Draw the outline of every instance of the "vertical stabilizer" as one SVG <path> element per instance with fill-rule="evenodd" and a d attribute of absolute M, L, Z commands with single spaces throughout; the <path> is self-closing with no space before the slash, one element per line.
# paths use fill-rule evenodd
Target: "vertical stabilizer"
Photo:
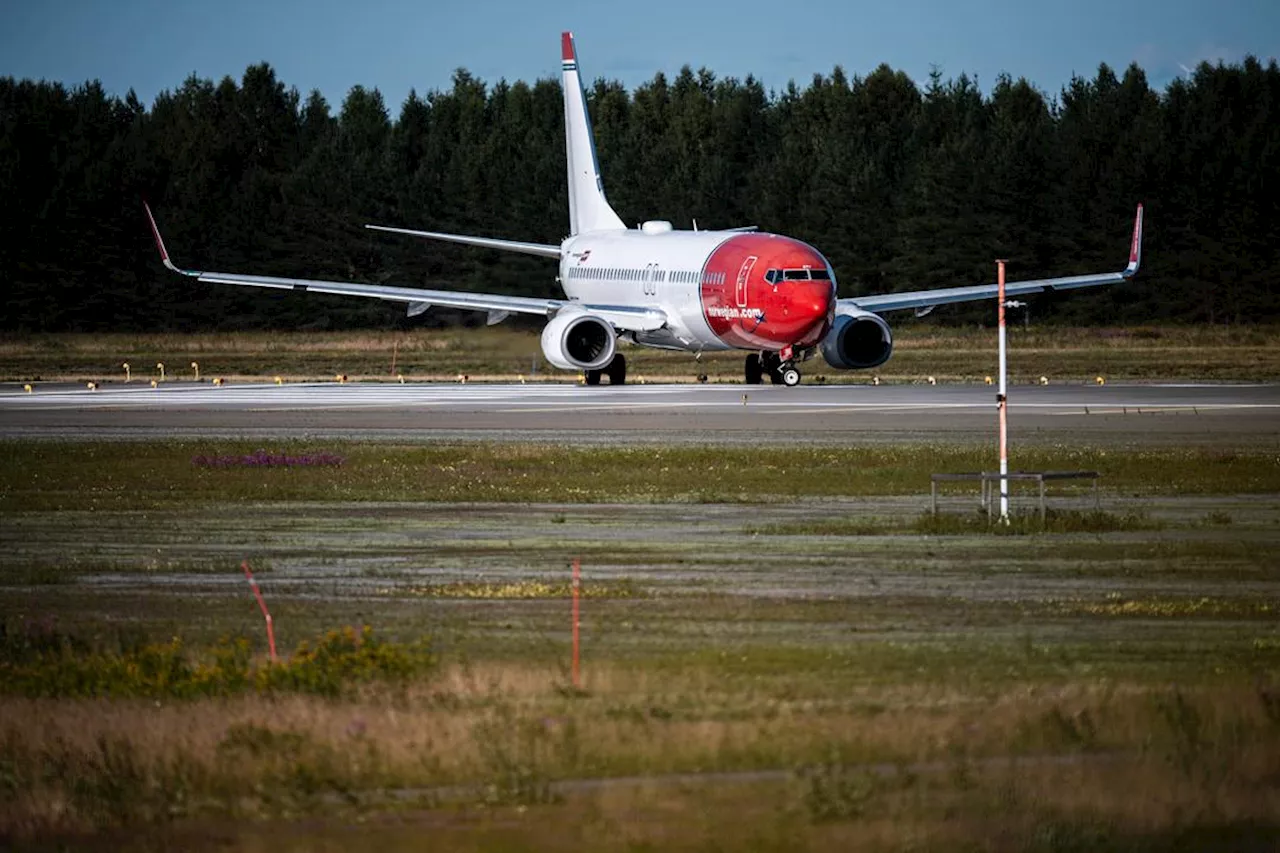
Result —
<path fill-rule="evenodd" d="M 625 229 L 625 225 L 607 202 L 603 189 L 585 97 L 578 71 L 578 65 L 572 32 L 563 32 L 562 37 L 562 59 L 570 228 L 570 234 L 600 230 Z"/>

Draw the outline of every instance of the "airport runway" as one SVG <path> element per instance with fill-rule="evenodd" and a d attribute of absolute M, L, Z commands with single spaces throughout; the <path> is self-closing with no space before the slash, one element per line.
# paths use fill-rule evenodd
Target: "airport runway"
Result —
<path fill-rule="evenodd" d="M 332 383 L 222 386 L 174 382 L 160 387 L 111 385 L 92 391 L 72 386 L 45 386 L 28 393 L 13 385 L 0 386 L 0 438 L 153 439 L 168 437 L 359 438 L 411 441 L 488 439 L 592 443 L 624 442 L 819 443 L 986 440 L 994 435 L 995 390 L 986 386 L 805 385 L 797 388 L 735 385 L 634 385 L 616 388 L 569 385 Z M 1280 385 L 1107 384 L 1011 387 L 1009 414 L 1011 441 L 1228 444 L 1280 444 Z"/>

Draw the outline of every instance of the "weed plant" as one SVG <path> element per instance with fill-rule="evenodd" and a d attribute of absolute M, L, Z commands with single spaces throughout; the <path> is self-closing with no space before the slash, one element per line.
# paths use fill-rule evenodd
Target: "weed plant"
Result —
<path fill-rule="evenodd" d="M 314 642 L 301 642 L 292 654 L 277 663 L 253 656 L 250 641 L 242 637 L 221 639 L 202 660 L 191 654 L 178 637 L 161 644 L 117 632 L 114 643 L 95 643 L 55 629 L 50 623 L 0 623 L 0 692 L 24 697 L 193 699 L 253 693 L 263 694 L 294 693 L 336 697 L 368 683 L 404 683 L 431 673 L 436 662 L 428 640 L 400 643 L 381 640 L 370 626 L 329 631 Z"/>

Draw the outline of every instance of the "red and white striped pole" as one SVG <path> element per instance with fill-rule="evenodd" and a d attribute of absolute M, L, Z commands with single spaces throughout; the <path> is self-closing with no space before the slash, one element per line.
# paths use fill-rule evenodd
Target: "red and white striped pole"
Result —
<path fill-rule="evenodd" d="M 270 660 L 277 663 L 277 657 L 272 618 L 265 603 L 265 601 L 253 576 L 246 559 L 242 564 L 242 569 L 264 616 L 269 645 Z"/>
<path fill-rule="evenodd" d="M 571 673 L 573 688 L 581 690 L 579 666 L 579 630 L 580 622 L 579 618 L 580 610 L 580 559 L 575 558 L 572 565 L 572 656 Z"/>
<path fill-rule="evenodd" d="M 1005 302 L 1006 260 L 1000 259 L 996 261 L 998 270 L 998 349 L 999 389 L 997 397 L 999 428 L 1000 486 L 1000 519 L 1002 523 L 1008 524 L 1008 470 L 1007 447 L 1007 370 L 1006 347 L 1006 307 Z"/>

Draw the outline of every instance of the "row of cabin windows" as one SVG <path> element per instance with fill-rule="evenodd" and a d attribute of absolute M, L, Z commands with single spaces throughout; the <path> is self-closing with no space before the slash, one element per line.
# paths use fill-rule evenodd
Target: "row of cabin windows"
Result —
<path fill-rule="evenodd" d="M 699 281 L 699 274 L 695 271 L 669 270 L 652 270 L 628 268 L 606 268 L 570 267 L 569 274 L 570 279 L 588 279 L 608 281 L 642 281 L 695 283 Z M 726 277 L 724 273 L 708 273 L 702 278 L 705 284 L 724 284 Z M 651 277 L 645 277 L 652 272 Z"/>
<path fill-rule="evenodd" d="M 592 279 L 608 281 L 642 281 L 696 283 L 698 279 L 698 273 L 694 271 L 653 270 L 651 278 L 645 279 L 650 270 L 629 268 L 601 268 L 571 267 L 569 273 L 570 278 L 579 279 Z M 807 267 L 796 269 L 769 269 L 763 278 L 772 285 L 783 281 L 814 280 L 831 280 L 830 271 L 825 268 L 812 268 Z M 725 284 L 726 274 L 722 272 L 712 272 L 703 275 L 703 283 L 714 285 Z"/>

